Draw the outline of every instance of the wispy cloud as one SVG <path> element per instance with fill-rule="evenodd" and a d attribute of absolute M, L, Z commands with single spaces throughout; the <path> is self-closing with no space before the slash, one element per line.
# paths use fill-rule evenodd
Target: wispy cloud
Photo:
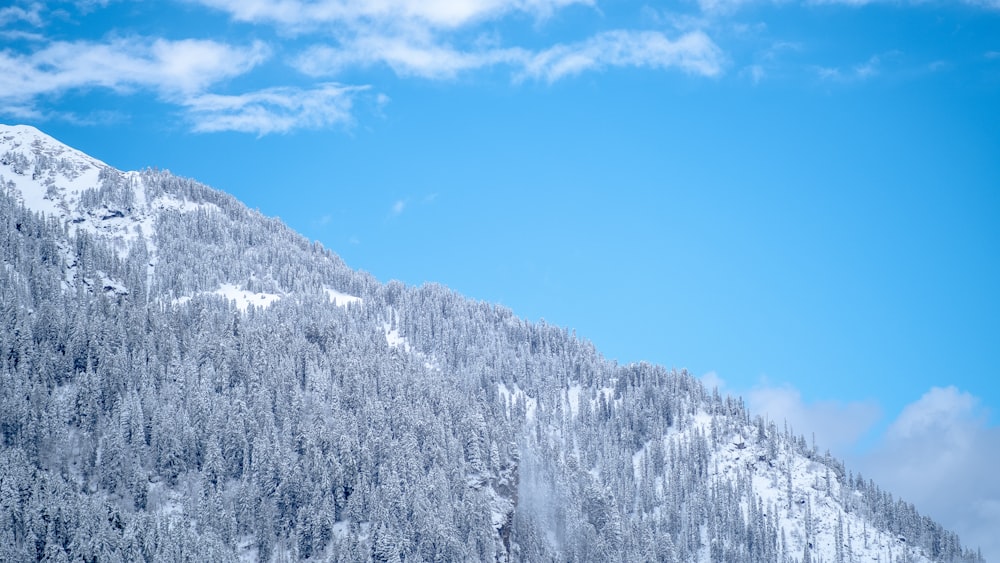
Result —
<path fill-rule="evenodd" d="M 673 41 L 662 33 L 653 31 L 617 31 L 605 32 L 579 43 L 555 46 L 532 56 L 525 66 L 523 76 L 543 78 L 550 82 L 586 71 L 614 67 L 677 68 L 689 73 L 713 77 L 721 73 L 724 59 L 722 51 L 705 33 L 698 31 L 687 33 Z"/>
<path fill-rule="evenodd" d="M 0 52 L 0 74 L 5 78 L 0 84 L 0 100 L 25 101 L 41 95 L 60 95 L 70 90 L 88 88 L 104 88 L 121 92 L 137 89 L 151 89 L 165 96 L 198 92 L 219 81 L 245 73 L 269 56 L 269 49 L 261 42 L 241 47 L 205 40 L 190 40 L 170 41 L 162 39 L 129 38 L 103 42 L 53 42 L 32 53 L 19 54 L 8 51 Z"/>
<path fill-rule="evenodd" d="M 875 55 L 871 57 L 863 63 L 847 67 L 815 67 L 816 74 L 822 79 L 827 80 L 847 82 L 865 80 L 874 77 L 881 73 L 882 65 L 882 56 Z"/>
<path fill-rule="evenodd" d="M 766 74 L 765 68 L 758 64 L 754 64 L 746 67 L 741 71 L 741 74 L 748 77 L 754 85 L 759 84 Z"/>
<path fill-rule="evenodd" d="M 419 26 L 442 28 L 456 28 L 496 18 L 512 12 L 526 13 L 545 19 L 561 8 L 574 4 L 592 5 L 592 0 L 346 0 L 191 0 L 227 13 L 236 20 L 280 25 L 286 29 L 304 31 L 331 24 L 338 24 L 352 27 L 369 26 L 397 28 Z"/>
<path fill-rule="evenodd" d="M 598 32 L 579 41 L 531 47 L 505 46 L 499 33 L 483 26 L 517 14 L 542 22 L 570 5 L 593 6 L 595 0 L 188 0 L 222 12 L 234 20 L 276 27 L 282 36 L 305 34 L 310 45 L 303 48 L 293 41 L 279 49 L 289 54 L 280 59 L 311 79 L 338 81 L 348 71 L 384 64 L 398 76 L 440 80 L 493 67 L 505 67 L 514 82 L 530 79 L 552 82 L 585 72 L 617 67 L 676 70 L 711 77 L 723 72 L 723 51 L 701 30 L 687 30 L 675 38 L 654 30 L 618 30 Z M 294 87 L 267 84 L 248 91 L 226 91 L 231 79 L 250 74 L 264 62 L 273 60 L 273 48 L 259 40 L 244 46 L 206 39 L 172 39 L 113 35 L 102 41 L 41 41 L 27 49 L 0 51 L 0 100 L 7 108 L 5 115 L 41 115 L 35 108 L 72 93 L 104 88 L 122 95 L 152 93 L 159 101 L 178 106 L 195 132 L 240 131 L 261 135 L 308 127 L 326 127 L 350 123 L 354 98 L 368 88 L 324 83 Z M 0 9 L 0 22 L 20 20 L 43 26 L 43 4 Z M 100 8 L 108 2 L 83 1 L 75 6 L 79 12 Z M 376 114 L 388 98 L 376 94 Z"/>
<path fill-rule="evenodd" d="M 531 80 L 551 83 L 587 73 L 623 68 L 680 72 L 703 77 L 719 77 L 733 64 L 755 85 L 767 76 L 780 75 L 781 65 L 759 53 L 750 61 L 730 56 L 716 40 L 753 41 L 768 28 L 764 22 L 748 23 L 729 16 L 752 4 L 812 5 L 822 3 L 859 5 L 882 0 L 696 0 L 682 14 L 642 7 L 642 29 L 604 29 L 601 23 L 576 36 L 535 34 L 529 43 L 507 42 L 506 29 L 533 20 L 537 28 L 573 5 L 600 16 L 597 0 L 185 0 L 188 5 L 211 9 L 235 21 L 274 28 L 277 33 L 273 46 L 257 41 L 241 44 L 212 39 L 172 39 L 126 35 L 120 30 L 108 30 L 108 40 L 55 41 L 40 34 L 51 27 L 55 9 L 37 1 L 0 8 L 0 36 L 20 45 L 0 51 L 0 113 L 16 117 L 50 115 L 45 109 L 67 94 L 105 89 L 122 95 L 151 94 L 161 102 L 177 106 L 196 131 L 242 131 L 256 134 L 281 133 L 303 127 L 329 127 L 351 123 L 355 99 L 369 87 L 330 85 L 377 65 L 391 69 L 398 77 L 447 80 L 489 69 L 502 69 L 516 83 Z M 805 66 L 822 79 L 846 82 L 866 80 L 882 73 L 884 58 L 877 56 L 858 65 Z M 293 88 L 286 82 L 274 84 L 260 68 L 287 65 L 298 71 Z M 72 17 L 107 6 L 115 0 L 79 0 L 62 4 L 64 11 L 78 11 Z M 964 4 L 997 9 L 1000 0 L 962 0 Z M 388 97 L 373 92 L 372 112 L 379 115 Z M 234 83 L 255 85 L 233 90 Z M 901 7 L 921 0 L 901 0 Z"/>
<path fill-rule="evenodd" d="M 450 78 L 461 72 L 473 70 L 500 64 L 515 64 L 526 59 L 526 53 L 518 49 L 497 49 L 481 51 L 462 51 L 447 45 L 433 44 L 429 38 L 369 36 L 358 38 L 338 47 L 319 45 L 311 47 L 297 57 L 294 64 L 303 73 L 313 76 L 334 76 L 349 67 L 365 67 L 377 64 L 386 64 L 399 76 L 415 76 L 434 79 Z"/>
<path fill-rule="evenodd" d="M 584 72 L 612 67 L 671 68 L 706 76 L 714 76 L 722 72 L 723 51 L 701 30 L 689 30 L 673 40 L 659 30 L 617 30 L 600 32 L 578 42 L 560 43 L 545 47 L 504 46 L 497 36 L 491 41 L 471 40 L 455 31 L 471 29 L 488 21 L 498 21 L 515 12 L 543 19 L 570 5 L 594 5 L 593 0 L 403 0 L 399 2 L 338 0 L 307 2 L 293 0 L 277 1 L 197 0 L 202 4 L 224 11 L 237 20 L 276 25 L 284 29 L 304 33 L 317 30 L 317 24 L 325 24 L 324 39 L 308 48 L 294 59 L 293 65 L 308 76 L 335 77 L 347 69 L 383 64 L 400 76 L 413 76 L 431 79 L 449 79 L 461 73 L 499 66 L 509 67 L 515 79 L 536 78 L 550 82 Z"/>
<path fill-rule="evenodd" d="M 428 78 L 450 78 L 461 72 L 496 66 L 510 67 L 516 80 L 531 78 L 552 82 L 587 71 L 601 70 L 610 67 L 629 67 L 662 69 L 675 68 L 694 74 L 712 77 L 722 72 L 724 57 L 720 48 L 703 32 L 689 32 L 672 41 L 663 32 L 617 30 L 601 33 L 581 42 L 557 45 L 535 52 L 521 48 L 499 48 L 465 51 L 446 45 L 434 44 L 429 37 L 363 37 L 340 47 L 313 46 L 296 59 L 296 67 L 304 73 L 314 76 L 333 76 L 350 66 L 368 66 L 380 63 L 387 65 L 398 75 Z"/>
<path fill-rule="evenodd" d="M 23 21 L 33 26 L 38 27 L 42 26 L 43 22 L 41 17 L 42 5 L 38 3 L 30 3 L 27 7 L 19 6 L 11 6 L 4 8 L 0 8 L 0 28 L 14 22 Z"/>
<path fill-rule="evenodd" d="M 272 133 L 285 133 L 294 129 L 307 128 L 322 128 L 335 125 L 343 125 L 352 123 L 352 107 L 354 98 L 360 93 L 366 91 L 367 87 L 324 84 L 312 89 L 288 88 L 273 88 L 236 95 L 203 94 L 186 98 L 182 103 L 188 111 L 188 116 L 195 131 L 202 132 L 234 131 L 264 135 Z"/>
<path fill-rule="evenodd" d="M 306 88 L 275 87 L 235 94 L 216 94 L 209 90 L 227 80 L 247 73 L 271 56 L 271 49 L 261 41 L 242 46 L 207 40 L 185 40 L 171 41 L 159 38 L 131 37 L 102 42 L 52 42 L 31 53 L 0 52 L 0 73 L 6 78 L 0 85 L 0 101 L 6 105 L 5 113 L 17 117 L 39 117 L 44 115 L 35 108 L 38 98 L 58 97 L 73 91 L 100 88 L 126 95 L 149 90 L 163 102 L 181 107 L 194 132 L 235 131 L 258 134 L 281 133 L 298 128 L 317 128 L 351 123 L 352 100 L 369 87 L 322 83 Z"/>
<path fill-rule="evenodd" d="M 401 199 L 394 202 L 390 210 L 390 216 L 398 216 L 402 214 L 405 209 L 406 205 L 406 201 Z"/>

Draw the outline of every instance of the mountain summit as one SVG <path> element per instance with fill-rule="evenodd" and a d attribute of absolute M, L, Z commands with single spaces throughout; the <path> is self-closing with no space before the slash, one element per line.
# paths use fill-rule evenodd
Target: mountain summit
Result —
<path fill-rule="evenodd" d="M 961 546 L 958 537 L 778 424 L 749 413 L 739 399 L 721 396 L 688 374 L 646 364 L 616 365 L 562 328 L 525 322 L 501 307 L 464 298 L 441 286 L 408 287 L 351 270 L 336 255 L 223 193 L 163 171 L 120 172 L 29 127 L 0 125 L 0 260 L 0 561 L 63 560 L 583 561 L 978 562 L 983 557 Z"/>

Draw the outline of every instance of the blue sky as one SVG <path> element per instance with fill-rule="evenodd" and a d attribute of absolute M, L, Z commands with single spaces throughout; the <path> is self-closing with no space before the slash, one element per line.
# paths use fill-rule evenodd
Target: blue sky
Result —
<path fill-rule="evenodd" d="M 693 0 L 653 3 L 600 0 L 246 0 L 15 2 L 0 12 L 0 120 L 28 123 L 121 169 L 158 166 L 223 189 L 340 253 L 351 266 L 406 283 L 440 282 L 474 298 L 504 303 L 522 316 L 569 327 L 621 362 L 647 360 L 688 370 L 748 399 L 751 406 L 808 433 L 1000 558 L 1000 548 L 988 530 L 1000 529 L 1000 482 L 992 474 L 1000 441 L 1000 6 L 997 0 L 934 1 L 820 0 Z M 940 461 L 938 471 L 913 472 L 928 455 Z M 983 485 L 963 493 L 952 485 L 973 480 Z"/>

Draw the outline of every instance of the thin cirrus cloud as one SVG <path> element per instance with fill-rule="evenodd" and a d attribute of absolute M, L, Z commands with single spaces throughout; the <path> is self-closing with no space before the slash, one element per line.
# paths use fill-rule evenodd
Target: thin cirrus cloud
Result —
<path fill-rule="evenodd" d="M 293 63 L 300 71 L 313 76 L 332 76 L 348 67 L 385 64 L 399 76 L 415 76 L 432 79 L 450 78 L 461 72 L 497 66 L 511 67 L 515 81 L 538 79 L 551 82 L 587 71 L 593 71 L 611 67 L 655 68 L 675 68 L 696 75 L 715 76 L 723 72 L 724 53 L 707 35 L 699 31 L 686 33 L 673 41 L 661 32 L 616 30 L 600 33 L 581 42 L 556 45 L 536 52 L 521 48 L 499 48 L 470 51 L 463 51 L 449 46 L 409 40 L 403 38 L 367 37 L 338 48 L 322 45 L 310 47 Z"/>
<path fill-rule="evenodd" d="M 23 21 L 38 28 L 44 24 L 41 15 L 42 6 L 36 3 L 27 7 L 17 6 L 11 6 L 0 9 L 0 26 L 4 26 L 13 22 Z"/>
<path fill-rule="evenodd" d="M 528 58 L 525 51 L 518 49 L 496 49 L 480 51 L 463 51 L 450 46 L 400 37 L 370 36 L 354 40 L 337 48 L 326 45 L 316 45 L 308 48 L 292 63 L 299 71 L 311 76 L 331 76 L 351 67 L 365 67 L 384 63 L 400 76 L 413 76 L 432 79 L 444 79 L 451 78 L 462 72 L 475 70 L 500 64 L 516 64 Z"/>
<path fill-rule="evenodd" d="M 338 24 L 352 27 L 363 24 L 394 27 L 403 23 L 439 28 L 456 28 L 498 17 L 514 12 L 528 13 L 540 18 L 547 17 L 560 9 L 574 4 L 593 5 L 593 0 L 323 0 L 313 1 L 291 0 L 191 0 L 198 3 L 227 13 L 236 20 L 258 23 L 272 23 L 290 30 L 311 30 L 321 25 Z"/>
<path fill-rule="evenodd" d="M 825 80 L 848 82 L 865 80 L 878 75 L 881 71 L 882 59 L 879 55 L 873 55 L 866 62 L 849 67 L 842 68 L 832 67 L 817 67 L 815 70 L 818 77 Z M 897 53 L 890 53 L 891 56 Z"/>
<path fill-rule="evenodd" d="M 721 72 L 724 58 L 721 50 L 703 31 L 694 31 L 673 39 L 658 31 L 615 30 L 602 32 L 578 42 L 556 44 L 546 48 L 531 50 L 520 47 L 463 48 L 448 41 L 451 32 L 517 13 L 527 14 L 541 20 L 570 5 L 593 6 L 593 0 L 434 0 L 370 1 L 336 0 L 309 2 L 291 0 L 277 1 L 197 0 L 202 4 L 222 11 L 239 21 L 271 24 L 286 30 L 315 33 L 321 27 L 335 39 L 335 46 L 325 42 L 313 45 L 293 59 L 293 66 L 308 76 L 334 76 L 349 68 L 385 64 L 399 76 L 433 79 L 449 79 L 460 73 L 498 66 L 511 67 L 515 80 L 531 78 L 553 81 L 585 71 L 613 67 L 676 68 L 695 74 L 714 76 Z"/>
<path fill-rule="evenodd" d="M 689 32 L 672 41 L 662 33 L 653 31 L 627 31 L 620 30 L 602 33 L 579 43 L 555 46 L 533 56 L 525 66 L 524 76 L 541 77 L 550 82 L 586 71 L 608 67 L 677 68 L 688 73 L 705 76 L 715 76 L 721 73 L 724 59 L 722 51 L 706 34 L 700 31 Z"/>
<path fill-rule="evenodd" d="M 209 40 L 190 39 L 171 41 L 160 38 L 130 37 L 101 42 L 50 42 L 34 53 L 20 54 L 9 51 L 0 52 L 0 74 L 6 78 L 0 85 L 0 100 L 5 106 L 5 114 L 36 119 L 45 115 L 38 109 L 42 99 L 57 98 L 69 92 L 100 88 L 123 94 L 151 92 L 160 100 L 183 108 L 195 132 L 214 132 L 227 130 L 263 134 L 282 132 L 301 127 L 314 128 L 350 123 L 352 99 L 368 87 L 360 86 L 346 87 L 324 83 L 308 88 L 268 88 L 236 95 L 212 95 L 208 90 L 223 81 L 246 74 L 271 56 L 271 48 L 259 41 L 241 47 Z"/>
<path fill-rule="evenodd" d="M 595 0 L 191 0 L 187 2 L 223 12 L 231 20 L 274 27 L 281 32 L 271 45 L 255 40 L 246 46 L 205 39 L 170 39 L 123 35 L 123 30 L 111 30 L 106 40 L 69 41 L 41 38 L 23 50 L 0 50 L 0 71 L 6 78 L 0 86 L 0 99 L 8 115 L 38 118 L 50 113 L 43 110 L 67 94 L 105 89 L 123 95 L 152 94 L 155 100 L 179 107 L 185 120 L 198 132 L 238 131 L 261 135 L 353 123 L 354 100 L 372 87 L 331 84 L 346 70 L 385 65 L 401 78 L 445 79 L 493 67 L 506 68 L 513 82 L 532 80 L 551 82 L 586 72 L 618 67 L 677 70 L 703 76 L 717 76 L 724 68 L 723 51 L 701 30 L 691 30 L 672 38 L 659 31 L 626 30 L 598 31 L 583 39 L 532 47 L 504 46 L 498 36 L 486 44 L 470 37 L 485 24 L 496 24 L 517 13 L 540 22 L 571 5 L 594 6 Z M 292 86 L 272 83 L 255 70 L 266 61 L 289 65 L 317 83 Z M 0 9 L 0 20 L 44 26 L 45 8 L 33 4 Z M 244 76 L 254 86 L 248 91 L 231 91 L 231 79 Z"/>
<path fill-rule="evenodd" d="M 313 129 L 349 124 L 353 121 L 352 108 L 356 95 L 367 90 L 367 86 L 344 86 L 337 84 L 323 84 L 309 89 L 282 87 L 272 88 L 236 95 L 202 94 L 183 101 L 195 132 L 213 132 L 230 131 L 252 133 L 263 135 L 274 133 L 286 133 L 294 129 L 306 128 Z"/>

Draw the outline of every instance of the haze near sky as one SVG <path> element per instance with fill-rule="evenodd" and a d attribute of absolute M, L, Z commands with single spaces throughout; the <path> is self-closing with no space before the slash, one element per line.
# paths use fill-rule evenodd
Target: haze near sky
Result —
<path fill-rule="evenodd" d="M 746 398 L 752 409 L 788 421 L 865 472 L 999 559 L 1000 481 L 996 476 L 1000 383 L 1000 3 L 995 0 L 933 1 L 821 0 L 699 0 L 651 3 L 574 0 L 350 1 L 190 0 L 158 1 L 15 2 L 0 10 L 0 120 L 30 124 L 120 169 L 158 166 L 223 189 L 338 252 L 351 266 L 406 283 L 440 282 L 473 298 L 504 303 L 522 316 L 572 328 L 618 362 L 646 360 L 689 371 Z"/>

